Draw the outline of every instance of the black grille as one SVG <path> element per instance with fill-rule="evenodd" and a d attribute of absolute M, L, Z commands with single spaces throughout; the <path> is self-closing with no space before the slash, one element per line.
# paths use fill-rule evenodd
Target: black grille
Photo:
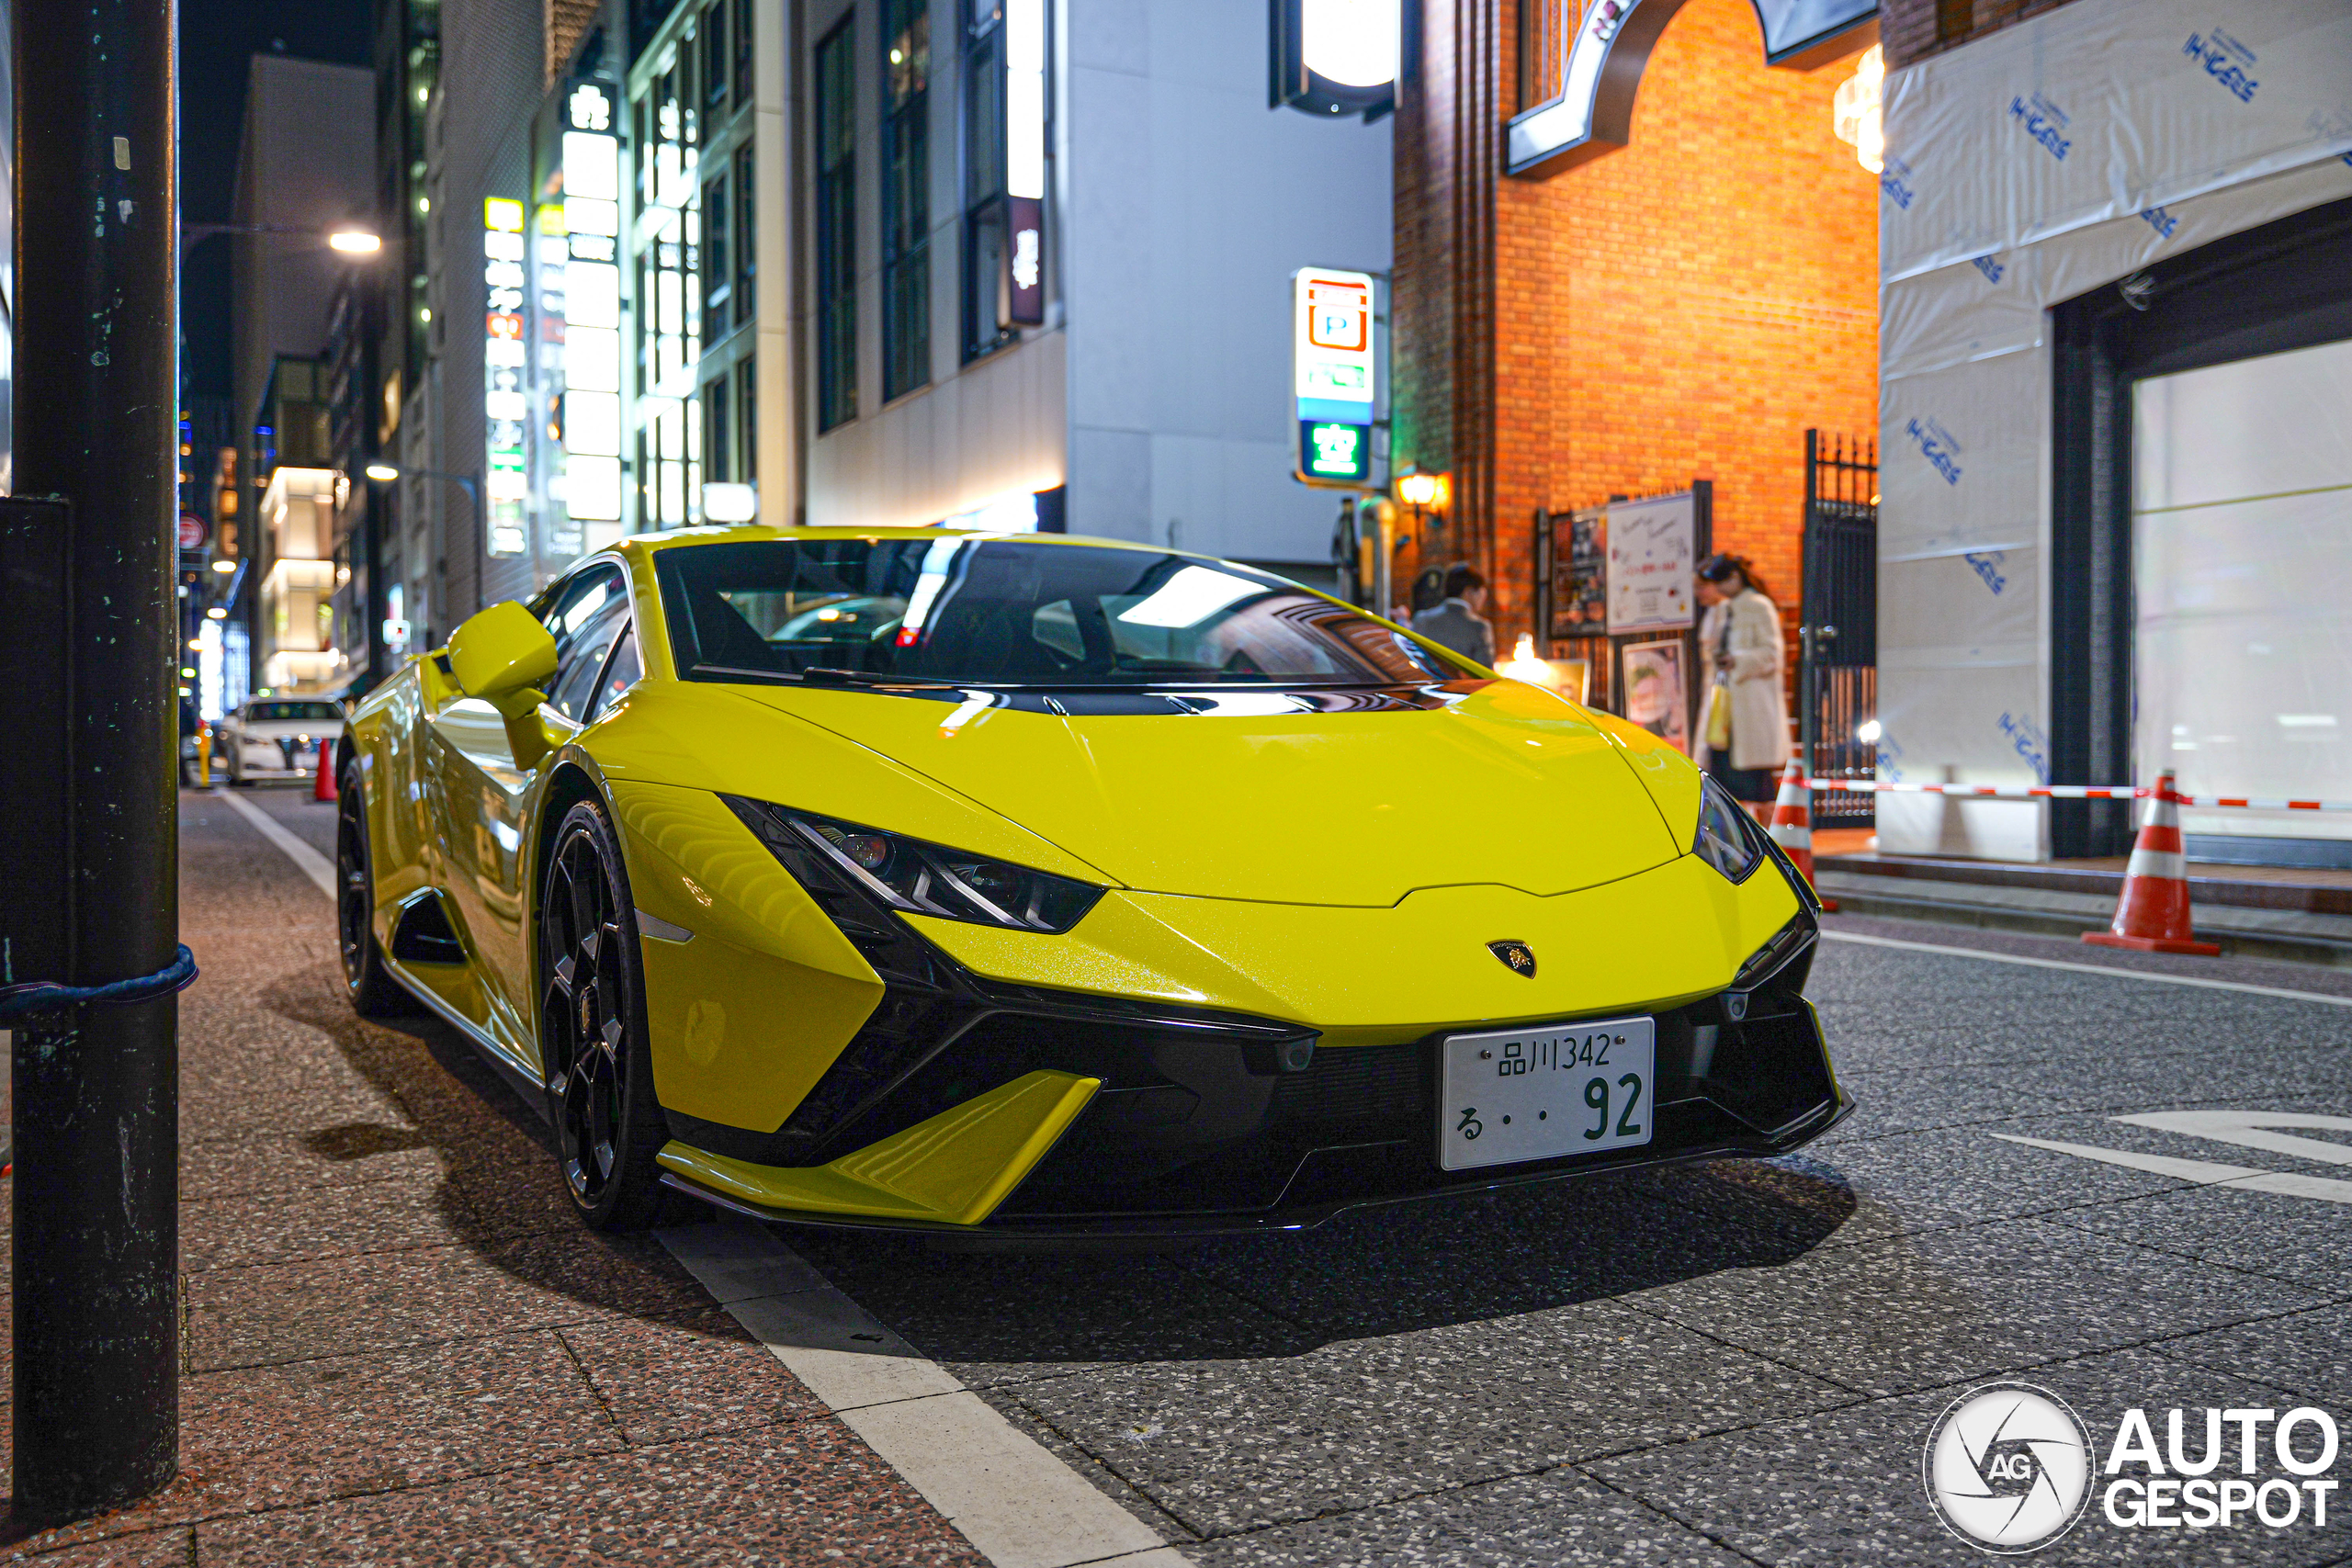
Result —
<path fill-rule="evenodd" d="M 1430 1107 L 1427 1048 L 1418 1042 L 1383 1046 L 1319 1048 L 1306 1071 L 1281 1075 L 1276 1081 L 1272 1106 L 1275 1120 L 1288 1122 L 1351 1122 L 1427 1117 Z"/>

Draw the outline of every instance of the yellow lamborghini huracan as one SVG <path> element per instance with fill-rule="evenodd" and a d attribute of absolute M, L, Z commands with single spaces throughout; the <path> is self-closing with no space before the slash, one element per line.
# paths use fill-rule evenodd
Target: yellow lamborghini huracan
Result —
<path fill-rule="evenodd" d="M 1676 752 L 1636 728 L 1476 667 L 1363 612 L 1256 570 L 1154 548 L 1059 537 L 740 527 L 632 538 L 583 562 L 532 602 L 490 607 L 362 703 L 339 747 L 339 937 L 351 998 L 368 1014 L 419 1001 L 462 1032 L 554 1124 L 571 1195 L 592 1226 L 647 1224 L 669 1190 L 771 1218 L 977 1238 L 1128 1236 L 1302 1226 L 1349 1208 L 1649 1163 L 1793 1149 L 1848 1110 L 1803 987 L 1818 932 L 1811 890 L 1749 818 Z"/>

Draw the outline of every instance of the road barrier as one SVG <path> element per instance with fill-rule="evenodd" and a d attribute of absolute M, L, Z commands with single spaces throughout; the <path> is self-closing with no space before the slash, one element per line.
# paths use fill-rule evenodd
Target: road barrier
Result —
<path fill-rule="evenodd" d="M 1915 783 L 1856 779 L 1808 778 L 1802 782 L 1808 790 L 1883 793 L 1924 793 L 1965 797 L 2085 799 L 2143 799 L 2156 795 L 2156 786 L 2000 785 Z M 2169 797 L 2179 806 L 2273 810 L 2352 811 L 2352 801 L 2336 802 L 2275 798 L 2197 796 L 2173 792 Z"/>

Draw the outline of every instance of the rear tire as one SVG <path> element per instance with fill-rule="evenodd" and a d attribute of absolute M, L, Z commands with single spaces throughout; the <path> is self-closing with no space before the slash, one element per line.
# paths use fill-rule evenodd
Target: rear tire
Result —
<path fill-rule="evenodd" d="M 653 1089 L 637 931 L 626 870 L 610 822 L 599 803 L 583 800 L 569 809 L 555 833 L 539 908 L 540 1033 L 551 1115 L 567 1189 L 583 1223 L 599 1231 L 639 1230 L 656 1222 L 666 1204 L 655 1156 L 669 1137 Z"/>
<path fill-rule="evenodd" d="M 347 995 L 356 1013 L 374 1019 L 413 1011 L 413 1002 L 391 975 L 373 928 L 374 897 L 362 773 L 356 764 L 345 769 L 339 788 L 337 835 L 337 916 L 339 944 Z"/>

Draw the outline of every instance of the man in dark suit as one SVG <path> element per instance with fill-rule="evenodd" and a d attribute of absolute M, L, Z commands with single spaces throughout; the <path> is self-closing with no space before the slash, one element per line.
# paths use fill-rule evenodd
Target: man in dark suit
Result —
<path fill-rule="evenodd" d="M 1487 599 L 1487 584 L 1482 575 L 1466 564 L 1456 564 L 1445 574 L 1445 600 L 1436 607 L 1413 615 L 1412 630 L 1484 666 L 1492 666 L 1494 654 L 1492 627 L 1482 613 Z"/>

